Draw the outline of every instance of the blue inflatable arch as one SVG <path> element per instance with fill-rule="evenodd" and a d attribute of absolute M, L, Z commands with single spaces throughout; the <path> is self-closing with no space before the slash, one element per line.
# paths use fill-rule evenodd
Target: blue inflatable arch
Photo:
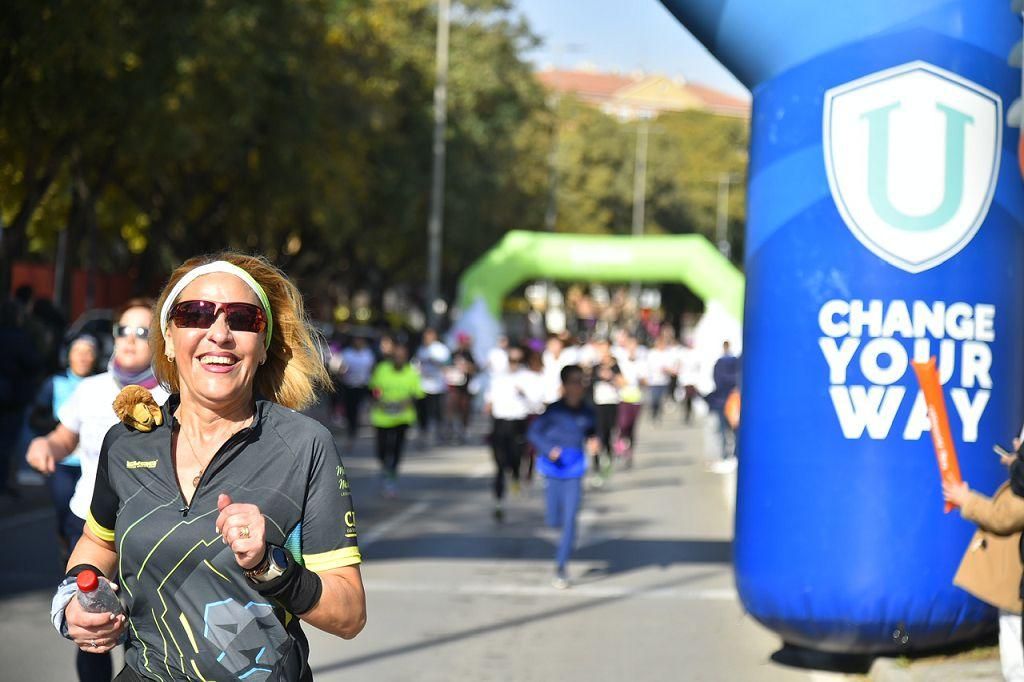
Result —
<path fill-rule="evenodd" d="M 970 640 L 994 627 L 994 610 L 951 584 L 974 527 L 954 514 L 945 515 L 927 420 L 909 360 L 938 356 L 951 425 L 965 480 L 988 494 L 1007 476 L 990 450 L 994 443 L 1009 444 L 1024 420 L 1024 241 L 1024 196 L 1017 161 L 1018 130 L 1007 123 L 1007 112 L 1021 93 L 1021 71 L 1008 57 L 1021 37 L 1021 21 L 1005 0 L 862 0 L 855 2 L 732 0 L 663 0 L 664 4 L 754 93 L 745 263 L 744 386 L 735 554 L 738 591 L 746 610 L 788 642 L 838 653 L 920 650 Z"/>

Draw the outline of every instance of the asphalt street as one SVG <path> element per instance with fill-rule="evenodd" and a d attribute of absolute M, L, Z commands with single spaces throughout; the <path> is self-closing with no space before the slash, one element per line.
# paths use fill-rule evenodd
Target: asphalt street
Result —
<path fill-rule="evenodd" d="M 555 535 L 543 527 L 543 491 L 539 480 L 508 501 L 504 523 L 494 521 L 491 492 L 493 465 L 479 428 L 473 445 L 408 449 L 398 499 L 388 501 L 377 494 L 377 473 L 369 430 L 345 456 L 359 518 L 369 619 L 363 634 L 349 642 L 306 628 L 312 647 L 311 665 L 319 682 L 353 679 L 447 681 L 607 680 L 814 681 L 843 679 L 841 675 L 799 670 L 772 661 L 782 642 L 745 615 L 736 597 L 731 566 L 732 514 L 736 476 L 707 473 L 703 465 L 701 428 L 680 426 L 671 414 L 661 426 L 641 422 L 636 468 L 617 471 L 606 486 L 586 492 L 578 544 L 570 569 L 572 588 L 560 592 L 551 586 Z M 47 620 L 51 591 L 61 572 L 52 536 L 53 516 L 44 505 L 29 509 L 4 508 L 0 526 L 10 552 L 0 568 L 0 680 L 49 682 L 74 679 L 72 646 L 54 633 Z"/>

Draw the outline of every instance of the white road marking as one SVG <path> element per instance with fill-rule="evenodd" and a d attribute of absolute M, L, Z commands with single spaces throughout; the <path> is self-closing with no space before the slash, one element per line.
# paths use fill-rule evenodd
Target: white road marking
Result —
<path fill-rule="evenodd" d="M 421 501 L 414 504 L 392 517 L 373 527 L 365 533 L 360 535 L 359 540 L 359 544 L 360 548 L 364 548 L 377 541 L 392 530 L 404 524 L 408 521 L 427 510 L 429 506 L 428 501 Z"/>
<path fill-rule="evenodd" d="M 455 584 L 399 581 L 386 581 L 365 579 L 366 593 L 422 593 L 452 595 L 487 596 L 562 596 L 588 598 L 614 598 L 673 599 L 683 601 L 735 601 L 739 598 L 734 588 L 685 589 L 673 588 L 646 588 L 642 586 L 574 585 L 569 590 L 557 590 L 546 584 L 475 583 Z"/>

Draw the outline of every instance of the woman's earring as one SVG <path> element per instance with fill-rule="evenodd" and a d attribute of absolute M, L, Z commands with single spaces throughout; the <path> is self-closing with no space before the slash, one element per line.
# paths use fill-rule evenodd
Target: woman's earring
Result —
<path fill-rule="evenodd" d="M 173 354 L 167 354 L 166 357 L 169 362 L 174 362 L 174 358 L 175 359 Z"/>

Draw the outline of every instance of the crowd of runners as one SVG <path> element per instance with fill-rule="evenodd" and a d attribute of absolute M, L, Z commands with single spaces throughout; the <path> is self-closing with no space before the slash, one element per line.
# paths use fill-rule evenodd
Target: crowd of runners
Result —
<path fill-rule="evenodd" d="M 597 448 L 591 456 L 587 482 L 600 488 L 618 467 L 632 468 L 642 422 L 658 423 L 670 409 L 674 417 L 691 424 L 697 412 L 710 412 L 721 441 L 719 456 L 708 462 L 708 469 L 722 474 L 736 470 L 734 419 L 729 417 L 729 403 L 737 398 L 739 363 L 725 342 L 721 356 L 708 368 L 691 345 L 679 340 L 672 328 L 664 325 L 649 345 L 623 329 L 608 336 L 577 338 L 564 334 L 521 341 L 500 337 L 497 346 L 479 358 L 474 352 L 473 340 L 467 333 L 454 334 L 447 345 L 433 329 L 426 329 L 415 343 L 389 335 L 372 338 L 365 334 L 340 335 L 331 342 L 328 366 L 336 386 L 330 407 L 331 420 L 353 442 L 367 421 L 375 430 L 377 453 L 382 466 L 381 493 L 396 497 L 399 466 L 408 440 L 420 447 L 467 444 L 471 437 L 469 427 L 478 414 L 486 426 L 474 433 L 485 439 L 493 452 L 496 469 L 494 488 L 496 519 L 503 516 L 502 502 L 508 490 L 516 491 L 533 479 L 537 454 L 526 435 L 531 422 L 562 396 L 561 370 L 570 365 L 581 368 L 585 403 L 593 408 Z"/>

